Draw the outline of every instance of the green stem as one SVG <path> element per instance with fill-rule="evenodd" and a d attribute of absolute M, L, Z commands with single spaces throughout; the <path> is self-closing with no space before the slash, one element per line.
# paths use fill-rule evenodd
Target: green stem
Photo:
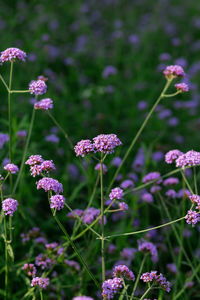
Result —
<path fill-rule="evenodd" d="M 192 189 L 184 173 L 184 171 L 181 171 L 182 176 L 189 190 L 192 194 L 194 194 Z"/>
<path fill-rule="evenodd" d="M 94 282 L 98 289 L 100 289 L 100 286 L 96 279 L 89 269 L 87 265 L 79 252 L 74 243 L 71 239 L 69 235 L 64 227 L 61 223 L 59 219 L 58 219 L 56 215 L 53 216 L 58 225 L 64 234 L 67 240 L 71 246 L 78 257 L 81 263 L 91 278 Z"/>
<path fill-rule="evenodd" d="M 128 288 L 125 283 L 124 279 L 122 278 L 124 288 L 125 292 L 126 300 L 129 300 L 129 297 L 127 292 L 127 288 Z"/>
<path fill-rule="evenodd" d="M 41 289 L 39 290 L 40 294 L 40 299 L 43 300 L 43 294 Z"/>
<path fill-rule="evenodd" d="M 15 183 L 12 193 L 13 194 L 15 194 L 17 188 L 21 177 L 21 175 L 23 171 L 25 161 L 27 153 L 27 152 L 29 145 L 32 132 L 34 122 L 35 118 L 35 109 L 33 108 L 32 112 L 31 121 L 29 127 L 28 135 L 26 140 L 26 144 L 25 145 L 22 159 L 19 171 L 16 182 Z"/>
<path fill-rule="evenodd" d="M 10 90 L 11 95 L 12 94 L 17 93 L 30 93 L 30 90 Z"/>
<path fill-rule="evenodd" d="M 194 167 L 193 166 L 194 179 L 195 193 L 196 194 L 198 194 L 197 179 L 196 168 Z"/>
<path fill-rule="evenodd" d="M 0 78 L 2 82 L 6 88 L 8 93 L 10 92 L 8 86 L 3 78 L 1 74 L 0 73 Z"/>
<path fill-rule="evenodd" d="M 9 131 L 9 158 L 11 164 L 12 162 L 12 118 L 11 101 L 11 94 L 10 92 L 12 84 L 13 70 L 13 63 L 11 60 L 10 71 L 9 83 L 8 100 L 8 115 Z M 10 190 L 12 193 L 12 183 L 13 185 L 12 178 L 12 174 L 10 174 Z"/>
<path fill-rule="evenodd" d="M 101 199 L 101 217 L 102 215 L 101 222 L 102 231 L 101 240 L 101 246 L 102 264 L 102 282 L 106 281 L 105 280 L 105 248 L 104 231 L 104 203 L 103 186 L 103 167 L 102 156 L 101 158 L 100 167 L 101 165 L 100 172 L 100 181 Z"/>
<path fill-rule="evenodd" d="M 147 294 L 148 294 L 152 287 L 152 285 L 150 286 L 149 287 L 140 299 L 141 300 L 143 300 Z"/>
<path fill-rule="evenodd" d="M 73 149 L 73 145 L 68 135 L 65 131 L 61 126 L 50 112 L 51 111 L 47 111 L 48 114 L 51 119 L 58 128 L 63 134 L 65 138 L 68 142 L 70 146 L 71 149 Z"/>
<path fill-rule="evenodd" d="M 168 80 L 167 81 L 163 89 L 163 90 L 158 98 L 154 104 L 152 108 L 145 119 L 137 133 L 133 139 L 131 144 L 126 152 L 120 165 L 117 169 L 114 175 L 108 188 L 108 190 L 109 192 L 115 180 L 123 165 L 133 148 L 135 144 L 140 136 L 149 120 L 156 108 L 159 103 L 163 97 L 170 84 L 172 80 L 172 79 Z"/>
<path fill-rule="evenodd" d="M 5 294 L 4 299 L 7 300 L 8 292 L 8 259 L 7 242 L 7 230 L 6 217 L 4 213 L 4 234 L 5 250 Z M 3 195 L 2 186 L 0 186 L 1 202 L 3 202 Z"/>
<path fill-rule="evenodd" d="M 107 239 L 121 236 L 126 236 L 138 234 L 150 231 L 152 230 L 161 228 L 172 224 L 180 221 L 184 219 L 185 217 L 186 216 L 182 217 L 178 219 L 174 220 L 164 224 L 154 227 L 142 230 L 133 232 L 124 233 L 111 235 L 112 236 L 108 236 L 104 237 Z"/>
<path fill-rule="evenodd" d="M 163 95 L 164 98 L 173 97 L 181 93 L 181 92 L 179 89 L 178 91 L 174 93 L 168 94 Z"/>
<path fill-rule="evenodd" d="M 143 268 L 147 255 L 145 254 L 143 258 L 142 263 L 141 263 L 139 271 L 134 285 L 132 293 L 130 299 L 131 300 L 133 299 L 137 286 L 142 272 Z"/>

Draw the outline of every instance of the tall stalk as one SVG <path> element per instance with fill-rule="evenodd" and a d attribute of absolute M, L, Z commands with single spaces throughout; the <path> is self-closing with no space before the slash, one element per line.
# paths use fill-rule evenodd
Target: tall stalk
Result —
<path fill-rule="evenodd" d="M 102 282 L 106 281 L 105 280 L 105 247 L 104 230 L 104 203 L 103 186 L 103 155 L 101 155 L 100 170 L 100 181 L 101 199 L 101 224 L 102 229 L 101 242 L 101 246 L 102 264 Z"/>

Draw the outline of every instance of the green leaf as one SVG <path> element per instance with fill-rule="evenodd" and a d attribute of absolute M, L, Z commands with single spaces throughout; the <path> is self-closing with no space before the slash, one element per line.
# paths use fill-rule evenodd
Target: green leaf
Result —
<path fill-rule="evenodd" d="M 8 252 L 9 255 L 12 260 L 13 262 L 14 260 L 14 253 L 12 248 L 10 244 L 7 244 L 7 248 Z"/>

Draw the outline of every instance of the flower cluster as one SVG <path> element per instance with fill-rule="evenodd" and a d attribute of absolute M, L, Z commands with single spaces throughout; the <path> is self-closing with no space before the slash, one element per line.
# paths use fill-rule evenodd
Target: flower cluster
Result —
<path fill-rule="evenodd" d="M 38 164 L 32 165 L 30 168 L 31 174 L 34 178 L 37 175 L 39 175 L 44 172 L 46 172 L 47 173 L 56 169 L 54 164 L 52 160 L 46 160 L 41 163 L 42 164 Z"/>
<path fill-rule="evenodd" d="M 35 264 L 31 264 L 25 263 L 22 268 L 26 273 L 29 277 L 30 276 L 35 277 L 36 273 L 36 271 L 37 271 L 35 266 L 33 265 Z"/>
<path fill-rule="evenodd" d="M 31 285 L 32 287 L 37 286 L 40 288 L 44 289 L 48 286 L 50 282 L 49 283 L 49 279 L 48 277 L 46 278 L 38 277 L 34 277 L 31 282 Z"/>
<path fill-rule="evenodd" d="M 96 153 L 96 152 L 100 152 L 105 154 L 109 154 L 114 152 L 114 150 L 117 146 L 121 145 L 121 141 L 119 140 L 115 134 L 101 134 L 94 138 L 93 139 L 93 143 L 89 140 L 88 139 L 84 140 L 82 140 L 79 142 L 77 144 L 74 148 L 76 155 L 76 156 L 80 156 L 84 157 L 84 156 L 93 152 Z"/>
<path fill-rule="evenodd" d="M 104 300 L 108 300 L 113 298 L 116 293 L 123 287 L 123 280 L 120 278 L 116 277 L 112 279 L 109 279 L 103 282 L 102 289 L 102 295 Z"/>
<path fill-rule="evenodd" d="M 17 48 L 9 48 L 1 52 L 0 60 L 3 64 L 3 62 L 19 60 L 20 61 L 25 61 L 26 57 L 26 53 L 23 51 Z"/>
<path fill-rule="evenodd" d="M 177 149 L 173 150 L 170 150 L 170 151 L 166 153 L 165 158 L 165 162 L 169 164 L 172 164 L 177 158 L 183 154 L 183 152 L 182 152 Z"/>
<path fill-rule="evenodd" d="M 62 195 L 57 194 L 52 196 L 51 195 L 50 202 L 50 207 L 52 208 L 56 208 L 54 209 L 60 210 L 64 208 L 65 201 L 65 197 Z"/>
<path fill-rule="evenodd" d="M 42 188 L 43 189 L 46 191 L 44 192 L 53 191 L 57 194 L 62 193 L 63 191 L 63 187 L 61 183 L 57 180 L 52 178 L 46 177 L 45 177 L 41 179 L 37 182 L 36 181 L 37 187 L 38 190 Z"/>
<path fill-rule="evenodd" d="M 158 259 L 158 254 L 156 246 L 154 244 L 143 239 L 139 240 L 138 241 L 138 251 L 139 251 L 151 254 L 152 260 L 154 262 L 156 262 Z"/>
<path fill-rule="evenodd" d="M 14 199 L 10 198 L 8 198 L 2 201 L 2 210 L 3 210 L 5 215 L 8 215 L 13 216 L 13 214 L 17 209 L 18 205 L 18 201 Z"/>
<path fill-rule="evenodd" d="M 16 166 L 16 165 L 12 163 L 9 163 L 5 165 L 4 168 L 6 170 L 12 174 L 14 174 L 18 172 L 19 170 L 18 166 Z"/>
<path fill-rule="evenodd" d="M 115 267 L 113 271 L 113 277 L 123 277 L 124 279 L 131 280 L 133 281 L 135 278 L 135 277 L 132 271 L 130 271 L 128 267 L 125 265 L 119 265 L 115 266 Z"/>
<path fill-rule="evenodd" d="M 9 141 L 9 135 L 8 134 L 0 133 L 0 149 L 2 149 L 5 143 Z"/>
<path fill-rule="evenodd" d="M 109 195 L 109 198 L 111 201 L 116 200 L 118 201 L 116 201 L 119 207 L 122 211 L 124 211 L 128 210 L 128 205 L 124 202 L 120 202 L 120 199 L 121 201 L 124 195 L 124 193 L 123 189 L 119 188 L 121 187 L 117 187 L 113 189 L 112 189 Z"/>
<path fill-rule="evenodd" d="M 190 91 L 189 90 L 189 88 L 187 84 L 185 83 L 178 83 L 180 84 L 175 84 L 176 89 L 182 93 Z"/>
<path fill-rule="evenodd" d="M 183 169 L 188 166 L 195 166 L 200 164 L 200 152 L 194 151 L 195 150 L 191 150 L 187 152 L 186 153 L 179 156 L 176 160 L 176 167 L 181 167 Z"/>
<path fill-rule="evenodd" d="M 168 292 L 170 292 L 170 284 L 166 279 L 161 273 L 159 274 L 157 274 L 157 271 L 151 271 L 150 273 L 148 272 L 142 274 L 140 278 L 142 281 L 146 283 L 154 281 L 155 284 L 157 284 L 163 289 Z"/>
<path fill-rule="evenodd" d="M 185 75 L 184 71 L 182 67 L 178 65 L 169 65 L 171 66 L 167 66 L 163 73 L 164 73 L 164 74 L 167 79 L 171 78 L 182 77 Z"/>
<path fill-rule="evenodd" d="M 161 177 L 160 178 L 160 173 L 158 172 L 152 172 L 150 173 L 149 173 L 143 177 L 142 181 L 143 183 L 147 183 L 151 181 L 158 180 L 160 181 Z"/>
<path fill-rule="evenodd" d="M 44 160 L 41 155 L 31 155 L 27 161 L 24 163 L 31 166 L 38 164 L 41 164 Z"/>
<path fill-rule="evenodd" d="M 36 257 L 35 262 L 35 264 L 40 267 L 41 267 L 42 270 L 51 268 L 54 262 L 53 260 L 49 258 L 46 254 L 41 253 Z"/>
<path fill-rule="evenodd" d="M 53 103 L 52 99 L 48 98 L 44 98 L 46 99 L 43 99 L 39 101 L 34 104 L 34 108 L 37 110 L 49 110 L 53 108 Z"/>
<path fill-rule="evenodd" d="M 194 211 L 190 209 L 190 211 L 189 209 L 185 217 L 186 221 L 188 224 L 192 224 L 192 228 L 195 224 L 196 226 L 196 223 L 200 222 L 200 214 L 195 211 Z"/>
<path fill-rule="evenodd" d="M 72 300 L 95 300 L 93 298 L 86 296 L 76 296 L 78 297 L 73 297 Z"/>
<path fill-rule="evenodd" d="M 30 93 L 36 95 L 40 95 L 45 94 L 47 90 L 47 86 L 44 80 L 42 80 L 38 79 L 40 80 L 35 80 L 31 81 L 29 85 L 29 89 Z"/>

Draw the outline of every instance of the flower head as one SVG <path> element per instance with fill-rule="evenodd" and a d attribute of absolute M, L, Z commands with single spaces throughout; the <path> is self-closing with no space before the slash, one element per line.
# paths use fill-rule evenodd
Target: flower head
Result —
<path fill-rule="evenodd" d="M 43 289 L 44 289 L 48 286 L 50 282 L 49 283 L 49 279 L 48 277 L 46 278 L 38 277 L 34 277 L 31 282 L 31 286 L 37 286 Z"/>
<path fill-rule="evenodd" d="M 112 189 L 109 195 L 110 200 L 115 200 L 113 199 L 120 200 L 123 198 L 124 194 L 123 190 L 121 188 L 117 187 L 113 189 Z"/>
<path fill-rule="evenodd" d="M 2 210 L 3 210 L 5 215 L 8 215 L 13 216 L 13 214 L 17 209 L 18 205 L 18 201 L 14 199 L 10 198 L 8 198 L 2 201 Z"/>
<path fill-rule="evenodd" d="M 101 163 L 99 163 L 95 166 L 95 170 L 99 171 L 100 173 L 101 169 Z M 103 173 L 105 174 L 108 170 L 107 169 L 106 165 L 104 164 L 102 164 Z"/>
<path fill-rule="evenodd" d="M 41 155 L 31 155 L 27 161 L 24 163 L 31 166 L 38 164 L 41 164 L 44 160 Z"/>
<path fill-rule="evenodd" d="M 194 151 L 195 150 L 191 150 L 187 152 L 186 153 L 179 156 L 176 160 L 176 167 L 182 167 L 183 170 L 186 166 L 195 166 L 200 164 L 200 152 Z"/>
<path fill-rule="evenodd" d="M 16 167 L 16 165 L 12 163 L 9 163 L 5 165 L 4 168 L 6 170 L 12 174 L 14 174 L 18 172 L 19 170 L 17 165 Z"/>
<path fill-rule="evenodd" d="M 50 207 L 52 208 L 56 208 L 54 209 L 60 210 L 64 208 L 65 198 L 63 195 L 55 195 L 51 197 L 50 200 Z"/>
<path fill-rule="evenodd" d="M 164 74 L 167 79 L 173 77 L 171 78 L 182 77 L 185 75 L 184 71 L 182 67 L 178 65 L 169 65 L 171 66 L 167 66 L 163 73 L 164 73 Z"/>
<path fill-rule="evenodd" d="M 186 221 L 188 224 L 192 224 L 192 227 L 194 227 L 194 225 L 200 221 L 200 216 L 198 212 L 197 214 L 197 212 L 190 209 L 187 213 L 187 215 L 185 217 Z"/>
<path fill-rule="evenodd" d="M 26 53 L 23 51 L 17 48 L 7 48 L 7 49 L 1 52 L 0 60 L 1 62 L 12 61 L 20 60 L 21 61 L 25 61 L 26 57 Z"/>
<path fill-rule="evenodd" d="M 86 139 L 87 140 L 82 140 L 78 142 L 76 146 L 74 148 L 76 155 L 76 156 L 80 156 L 84 157 L 86 155 L 92 153 L 90 152 L 94 152 L 94 147 L 90 140 Z"/>
<path fill-rule="evenodd" d="M 157 271 L 151 271 L 150 273 L 148 272 L 142 274 L 140 278 L 144 282 L 149 282 L 154 281 L 155 284 L 160 285 L 161 288 L 168 292 L 170 292 L 170 284 L 166 279 L 161 273 L 159 274 L 157 274 Z"/>
<path fill-rule="evenodd" d="M 135 278 L 135 277 L 132 271 L 130 271 L 128 267 L 125 265 L 119 265 L 115 266 L 115 267 L 113 271 L 113 277 L 123 277 L 124 279 L 131 280 L 133 281 Z"/>
<path fill-rule="evenodd" d="M 48 98 L 44 98 L 46 99 L 43 99 L 39 101 L 34 104 L 34 108 L 37 110 L 49 110 L 53 108 L 53 103 L 52 99 Z"/>
<path fill-rule="evenodd" d="M 160 179 L 160 173 L 158 172 L 153 172 L 149 173 L 143 177 L 142 181 L 143 183 L 147 183 L 154 180 Z"/>
<path fill-rule="evenodd" d="M 36 271 L 37 271 L 35 266 L 33 265 L 35 264 L 31 264 L 25 263 L 22 268 L 27 274 L 29 276 L 35 277 L 36 273 Z"/>
<path fill-rule="evenodd" d="M 155 262 L 157 262 L 158 258 L 158 254 L 156 246 L 154 244 L 143 239 L 139 240 L 138 241 L 138 251 L 139 251 L 151 254 L 152 260 Z"/>
<path fill-rule="evenodd" d="M 118 291 L 120 289 L 123 287 L 123 280 L 120 278 L 114 277 L 116 278 L 110 279 L 109 279 L 103 282 L 102 289 L 102 295 L 104 300 L 108 300 L 113 298 L 114 296 Z"/>
<path fill-rule="evenodd" d="M 29 86 L 29 90 L 31 94 L 40 95 L 45 94 L 47 90 L 47 86 L 45 82 L 42 80 L 34 80 L 30 82 Z"/>
<path fill-rule="evenodd" d="M 185 83 L 177 83 L 179 84 L 175 84 L 176 89 L 182 93 L 190 91 L 189 90 L 189 88 L 187 84 Z"/>
<path fill-rule="evenodd" d="M 182 152 L 177 149 L 173 150 L 170 150 L 170 151 L 166 153 L 165 158 L 165 162 L 169 164 L 172 164 L 177 158 L 183 154 L 183 152 Z"/>
<path fill-rule="evenodd" d="M 118 146 L 122 144 L 120 140 L 119 140 L 115 134 L 101 134 L 94 138 L 93 137 L 95 152 L 101 152 L 105 154 L 105 153 L 109 154 L 114 152 L 114 149 Z"/>
<path fill-rule="evenodd" d="M 59 181 L 52 178 L 46 177 L 45 177 L 41 179 L 36 183 L 37 185 L 37 189 L 41 189 L 41 188 L 45 190 L 45 192 L 49 191 L 53 191 L 58 194 L 63 192 L 63 187 L 61 183 Z"/>

